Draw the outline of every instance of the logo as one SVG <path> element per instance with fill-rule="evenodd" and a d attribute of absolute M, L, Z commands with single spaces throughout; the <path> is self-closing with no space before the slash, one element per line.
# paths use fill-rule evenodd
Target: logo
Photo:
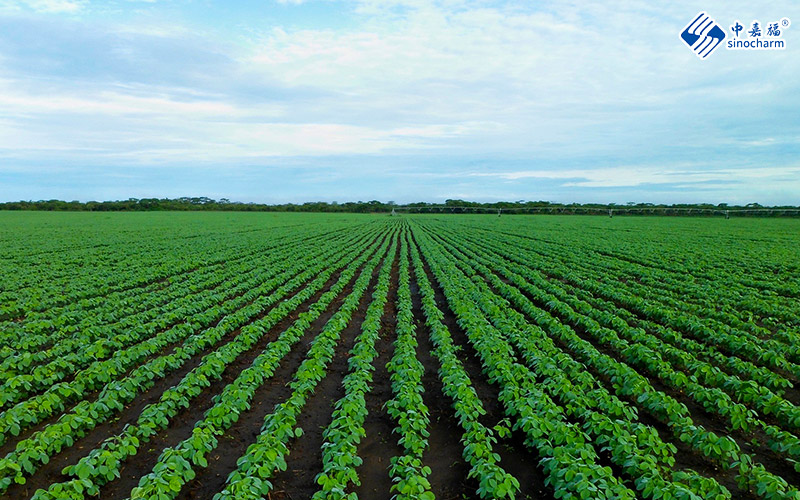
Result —
<path fill-rule="evenodd" d="M 781 50 L 785 48 L 785 41 L 781 37 L 783 30 L 787 29 L 791 24 L 789 18 L 782 18 L 781 20 L 762 24 L 757 20 L 753 20 L 750 24 L 749 29 L 737 20 L 729 27 L 733 34 L 733 38 L 727 42 L 727 49 L 732 50 Z"/>
<path fill-rule="evenodd" d="M 681 39 L 700 59 L 705 59 L 725 41 L 724 46 L 729 50 L 785 50 L 786 42 L 782 37 L 784 31 L 790 27 L 791 22 L 787 17 L 763 23 L 756 19 L 746 25 L 737 19 L 729 26 L 730 33 L 726 42 L 726 31 L 705 12 L 700 12 L 684 29 L 680 34 Z"/>
<path fill-rule="evenodd" d="M 699 58 L 704 59 L 716 49 L 726 37 L 725 31 L 709 16 L 704 12 L 700 12 L 685 28 L 679 36 Z"/>

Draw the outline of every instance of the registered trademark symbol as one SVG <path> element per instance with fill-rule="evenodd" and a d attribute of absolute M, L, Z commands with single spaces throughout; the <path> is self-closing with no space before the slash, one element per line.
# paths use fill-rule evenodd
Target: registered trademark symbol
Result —
<path fill-rule="evenodd" d="M 790 20 L 787 18 L 782 18 L 781 21 L 781 25 L 785 28 L 790 26 Z"/>

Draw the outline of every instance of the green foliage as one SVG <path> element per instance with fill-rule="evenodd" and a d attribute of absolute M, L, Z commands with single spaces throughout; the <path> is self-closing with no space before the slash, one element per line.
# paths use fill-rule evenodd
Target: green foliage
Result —
<path fill-rule="evenodd" d="M 181 229 L 165 215 L 129 214 L 147 227 L 150 236 L 131 242 L 129 222 L 99 223 L 99 240 L 65 219 L 65 228 L 25 232 L 24 225 L 15 226 L 21 241 L 5 240 L 0 318 L 0 442 L 14 444 L 0 462 L 0 493 L 29 480 L 41 467 L 97 427 L 115 419 L 143 393 L 194 359 L 193 368 L 141 410 L 134 420 L 63 470 L 64 479 L 34 493 L 35 500 L 96 498 L 153 436 L 166 431 L 241 355 L 259 345 L 264 349 L 221 390 L 184 440 L 161 451 L 156 464 L 131 493 L 131 498 L 176 498 L 200 468 L 212 466 L 215 451 L 289 352 L 300 344 L 308 350 L 288 384 L 289 395 L 266 415 L 260 432 L 214 499 L 269 498 L 275 473 L 291 468 L 290 448 L 304 434 L 297 421 L 341 347 L 341 339 L 361 302 L 368 305 L 347 361 L 342 397 L 332 404 L 330 424 L 323 430 L 322 468 L 317 471 L 315 499 L 356 499 L 359 469 L 369 457 L 360 454 L 380 335 L 394 335 L 388 369 L 392 393 L 384 408 L 402 452 L 388 461 L 394 499 L 434 499 L 425 457 L 430 445 L 430 414 L 423 400 L 425 367 L 418 358 L 419 335 L 430 335 L 437 374 L 461 433 L 460 450 L 477 497 L 518 499 L 522 478 L 508 474 L 498 452 L 513 440 L 536 451 L 547 484 L 557 499 L 735 499 L 741 490 L 763 499 L 800 499 L 796 484 L 765 459 L 775 456 L 800 471 L 800 409 L 794 402 L 794 383 L 800 380 L 800 296 L 798 225 L 790 220 L 532 218 L 315 216 L 205 214 L 202 225 L 190 214 L 171 214 L 191 229 Z M 477 375 L 497 387 L 502 418 L 492 422 L 473 384 Z M 678 454 L 689 450 L 706 463 L 702 472 L 676 467 Z M 46 222 L 45 214 L 2 214 L 12 221 Z M 469 373 L 462 362 L 467 351 L 476 353 L 481 373 Z M 334 303 L 336 311 L 304 342 L 300 342 Z M 739 488 L 732 492 L 716 480 L 729 473 Z M 387 334 L 383 317 L 394 309 L 396 328 Z M 714 418 L 714 431 L 700 425 L 698 411 Z M 264 337 L 283 322 L 290 325 L 266 343 Z M 455 316 L 459 336 L 443 320 L 450 312 Z M 70 214 L 84 221 L 103 221 L 94 214 Z M 415 318 L 413 301 L 418 293 L 422 317 Z M 313 297 L 315 302 L 302 313 L 297 309 Z"/>

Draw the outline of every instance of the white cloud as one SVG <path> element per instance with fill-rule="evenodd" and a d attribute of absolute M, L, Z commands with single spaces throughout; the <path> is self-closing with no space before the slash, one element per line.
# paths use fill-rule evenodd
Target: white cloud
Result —
<path fill-rule="evenodd" d="M 552 179 L 571 180 L 561 185 L 567 187 L 633 187 L 647 185 L 686 183 L 706 183 L 714 181 L 722 181 L 730 183 L 738 183 L 755 180 L 800 179 L 800 165 L 793 166 L 709 169 L 702 165 L 678 167 L 674 165 L 661 165 L 657 166 L 620 166 L 607 168 L 542 170 L 526 170 L 499 172 L 483 172 L 466 174 L 470 177 L 483 177 L 514 181 L 529 179 Z"/>
<path fill-rule="evenodd" d="M 81 10 L 88 4 L 88 0 L 13 0 L 11 1 L 4 1 L 0 6 L 11 8 L 27 7 L 37 12 L 48 13 L 75 13 Z"/>
<path fill-rule="evenodd" d="M 771 137 L 760 139 L 756 139 L 745 141 L 742 143 L 748 146 L 758 147 L 769 146 L 776 144 L 776 139 Z"/>
<path fill-rule="evenodd" d="M 244 116 L 253 113 L 253 111 L 235 107 L 227 103 L 211 100 L 179 101 L 163 95 L 152 95 L 140 96 L 105 90 L 89 95 L 80 93 L 52 95 L 33 94 L 14 91 L 0 86 L 0 105 L 7 111 L 17 113 L 17 116 L 25 116 L 69 113 L 77 117 L 91 115 L 95 116 L 102 115 L 114 116 L 125 115 L 149 115 L 155 118 L 172 115 L 194 118 L 224 115 L 228 117 Z M 275 111 L 269 111 L 261 108 L 258 113 L 262 115 L 276 114 Z"/>
<path fill-rule="evenodd" d="M 179 88 L 133 85 L 97 89 L 93 87 L 56 93 L 27 91 L 19 80 L 0 80 L 0 110 L 16 119 L 0 121 L 0 150 L 8 153 L 24 150 L 28 156 L 51 155 L 54 151 L 66 155 L 83 155 L 156 163 L 194 160 L 207 161 L 227 161 L 263 157 L 303 155 L 370 154 L 400 150 L 405 148 L 424 149 L 432 147 L 438 139 L 452 139 L 497 125 L 490 123 L 472 122 L 379 127 L 337 123 L 291 122 L 293 110 L 283 105 L 264 103 L 257 105 L 236 103 L 221 96 Z M 49 122 L 47 127 L 38 126 L 44 119 Z"/>

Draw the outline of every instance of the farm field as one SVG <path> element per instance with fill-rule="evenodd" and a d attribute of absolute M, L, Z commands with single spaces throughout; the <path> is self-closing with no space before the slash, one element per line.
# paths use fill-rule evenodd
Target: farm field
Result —
<path fill-rule="evenodd" d="M 260 213 L 84 213 L 0 212 L 0 499 L 104 499 L 444 499 L 800 499 L 800 219 L 559 216 L 292 214 Z"/>

